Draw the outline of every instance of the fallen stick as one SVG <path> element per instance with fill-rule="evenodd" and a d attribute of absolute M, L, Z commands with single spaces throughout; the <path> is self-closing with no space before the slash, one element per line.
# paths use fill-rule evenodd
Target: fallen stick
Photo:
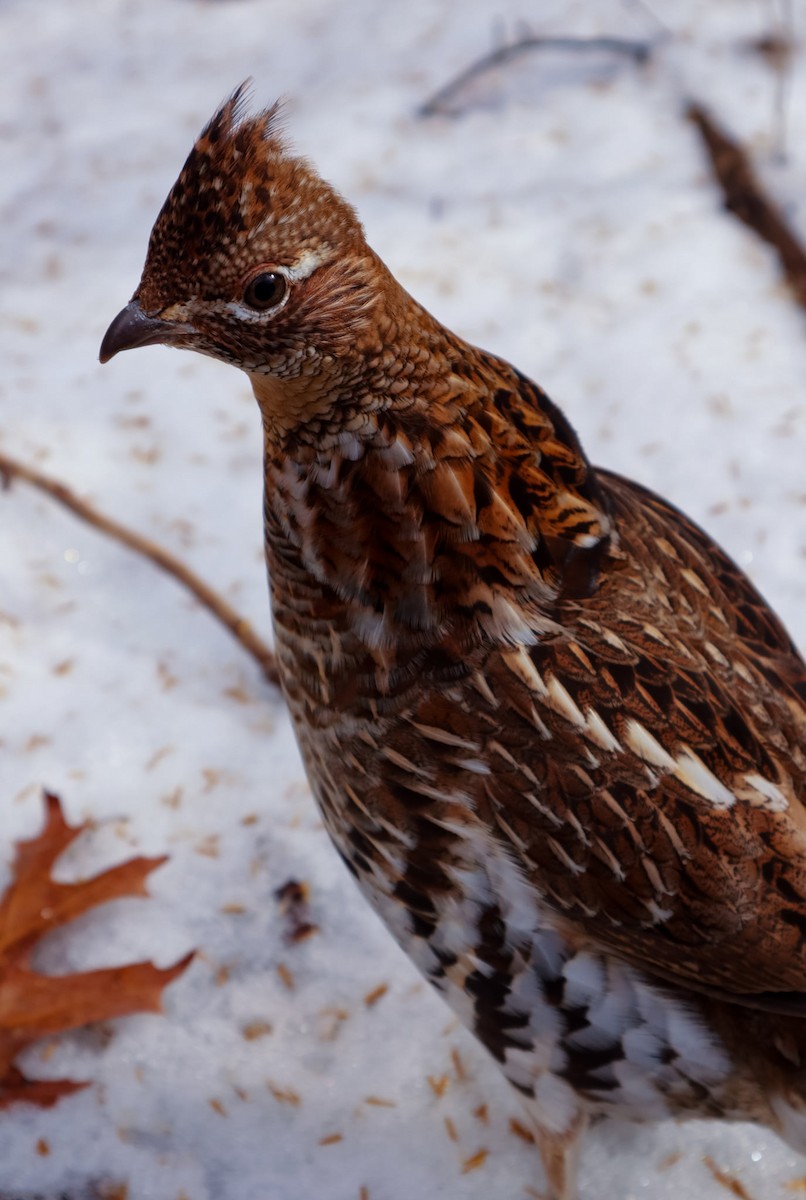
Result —
<path fill-rule="evenodd" d="M 253 630 L 250 624 L 207 584 L 180 561 L 163 548 L 95 509 L 62 483 L 0 452 L 0 479 L 7 488 L 13 479 L 20 479 L 41 491 L 71 511 L 82 520 L 149 560 L 180 583 L 222 624 L 226 627 L 244 649 L 256 660 L 267 679 L 276 685 L 280 682 L 275 659 L 271 650 Z"/>
<path fill-rule="evenodd" d="M 724 196 L 725 207 L 775 249 L 786 279 L 799 305 L 806 308 L 806 252 L 798 237 L 774 202 L 770 199 L 755 172 L 747 152 L 720 127 L 704 106 L 694 102 L 688 106 L 686 115 L 698 128 L 709 156 L 714 174 Z"/>
<path fill-rule="evenodd" d="M 541 49 L 553 49 L 585 52 L 603 50 L 628 57 L 638 64 L 644 64 L 651 56 L 652 48 L 648 43 L 612 37 L 579 38 L 568 36 L 527 36 L 517 41 L 504 45 L 478 59 L 435 93 L 418 108 L 417 115 L 424 118 L 439 115 L 457 115 L 447 106 L 461 90 L 480 76 L 497 67 L 504 65 L 529 52 Z"/>

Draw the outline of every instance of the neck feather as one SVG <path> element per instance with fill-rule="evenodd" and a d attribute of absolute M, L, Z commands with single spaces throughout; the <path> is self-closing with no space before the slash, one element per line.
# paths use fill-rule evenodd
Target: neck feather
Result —
<path fill-rule="evenodd" d="M 409 649 L 446 640 L 466 649 L 484 641 L 529 644 L 553 627 L 552 610 L 562 586 L 563 563 L 576 548 L 586 550 L 607 540 L 609 527 L 594 475 L 570 427 L 542 393 L 506 364 L 461 342 L 431 321 L 429 349 L 393 359 L 380 353 L 367 356 L 359 385 L 348 391 L 339 380 L 315 392 L 316 416 L 309 407 L 305 436 L 280 436 L 271 421 L 265 420 L 266 516 L 267 553 L 275 590 L 287 579 L 304 577 L 306 594 L 320 593 L 340 605 L 350 627 L 366 646 Z"/>

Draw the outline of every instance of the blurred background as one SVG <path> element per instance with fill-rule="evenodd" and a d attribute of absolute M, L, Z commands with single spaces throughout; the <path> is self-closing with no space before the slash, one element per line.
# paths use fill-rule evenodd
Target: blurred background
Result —
<path fill-rule="evenodd" d="M 411 0 L 404 6 L 351 0 L 0 0 L 0 452 L 36 466 L 192 565 L 270 639 L 261 546 L 259 421 L 247 382 L 216 363 L 154 347 L 98 367 L 101 334 L 136 287 L 152 222 L 199 129 L 234 86 L 250 75 L 255 107 L 284 96 L 287 136 L 359 209 L 370 241 L 404 285 L 448 326 L 535 377 L 573 421 L 591 458 L 656 488 L 704 524 L 749 573 L 806 646 L 806 322 L 770 249 L 726 211 L 700 138 L 684 112 L 696 100 L 741 142 L 785 217 L 806 239 L 806 78 L 803 0 L 632 1 Z M 278 695 L 230 637 L 171 580 L 18 481 L 0 495 L 0 886 L 16 840 L 38 827 L 42 785 L 58 790 L 71 817 L 95 822 L 64 862 L 65 878 L 83 876 L 132 853 L 171 854 L 145 901 L 88 914 L 44 949 L 38 965 L 59 973 L 151 956 L 164 965 L 196 946 L 198 959 L 166 996 L 166 1017 L 134 1017 L 30 1050 L 25 1070 L 93 1080 L 91 1088 L 47 1113 L 21 1107 L 0 1115 L 0 1196 L 201 1200 L 402 1200 L 411 1196 L 537 1196 L 541 1181 L 536 1155 L 511 1124 L 518 1107 L 489 1062 L 425 988 L 358 897 L 321 830 Z M 582 1196 L 779 1198 L 805 1186 L 806 1164 L 762 1130 L 705 1125 L 596 1131 L 583 1161 Z M 289 947 L 275 893 L 291 877 L 307 882 L 316 936 Z"/>

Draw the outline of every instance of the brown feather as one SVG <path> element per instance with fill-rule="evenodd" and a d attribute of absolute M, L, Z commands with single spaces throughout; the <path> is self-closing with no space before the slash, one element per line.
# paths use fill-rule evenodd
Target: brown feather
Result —
<path fill-rule="evenodd" d="M 508 364 L 460 340 L 410 298 L 366 244 L 354 210 L 277 140 L 273 112 L 246 119 L 233 99 L 203 132 L 155 225 L 132 319 L 112 328 L 181 344 L 241 366 L 253 382 L 265 431 L 265 528 L 278 663 L 303 758 L 325 823 L 341 855 L 394 933 L 526 1096 L 556 1197 L 570 1197 L 569 1150 L 589 1114 L 726 1116 L 764 1121 L 806 1149 L 806 949 L 806 669 L 780 622 L 740 569 L 682 513 L 637 484 L 591 466 L 569 422 L 541 390 Z M 282 303 L 267 311 L 251 309 L 245 283 L 257 270 L 283 276 Z M 105 358 L 127 345 L 105 343 Z"/>

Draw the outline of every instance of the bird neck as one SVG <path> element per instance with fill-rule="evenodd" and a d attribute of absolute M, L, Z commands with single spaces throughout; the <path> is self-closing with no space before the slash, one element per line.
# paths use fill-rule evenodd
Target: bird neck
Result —
<path fill-rule="evenodd" d="M 469 653 L 483 642 L 530 644 L 553 626 L 553 609 L 567 555 L 606 536 L 607 517 L 598 509 L 596 480 L 570 426 L 543 394 L 505 363 L 469 346 L 417 309 L 405 315 L 408 335 L 415 326 L 418 336 L 402 338 L 399 318 L 395 356 L 385 350 L 387 339 L 364 353 L 362 373 L 353 372 L 352 391 L 340 379 L 329 387 L 317 379 L 318 417 L 308 416 L 309 436 L 280 437 L 264 406 L 267 553 L 275 603 L 288 607 L 289 596 L 307 621 L 340 622 L 367 647 L 394 648 L 398 655 L 449 641 L 457 654 Z"/>
<path fill-rule="evenodd" d="M 373 304 L 355 324 L 354 336 L 336 352 L 312 348 L 296 362 L 293 374 L 250 373 L 249 377 L 262 414 L 266 446 L 277 456 L 285 456 L 302 463 L 317 462 L 351 442 L 356 453 L 371 450 L 378 444 L 378 427 L 409 424 L 414 431 L 425 426 L 428 414 L 435 415 L 435 406 L 450 398 L 470 402 L 474 395 L 465 378 L 465 358 L 471 348 L 442 326 L 400 287 L 379 259 L 373 258 L 375 293 Z"/>
<path fill-rule="evenodd" d="M 304 615 L 306 627 L 333 628 L 335 620 L 366 647 L 392 649 L 399 657 L 420 648 L 450 645 L 461 655 L 482 644 L 531 644 L 553 627 L 556 598 L 584 594 L 594 586 L 601 549 L 609 543 L 610 523 L 598 482 L 569 423 L 541 390 L 506 363 L 467 344 L 436 321 L 388 276 L 365 332 L 339 356 L 314 358 L 290 380 L 252 379 L 263 416 L 265 444 L 265 505 L 266 545 L 275 606 Z"/>

